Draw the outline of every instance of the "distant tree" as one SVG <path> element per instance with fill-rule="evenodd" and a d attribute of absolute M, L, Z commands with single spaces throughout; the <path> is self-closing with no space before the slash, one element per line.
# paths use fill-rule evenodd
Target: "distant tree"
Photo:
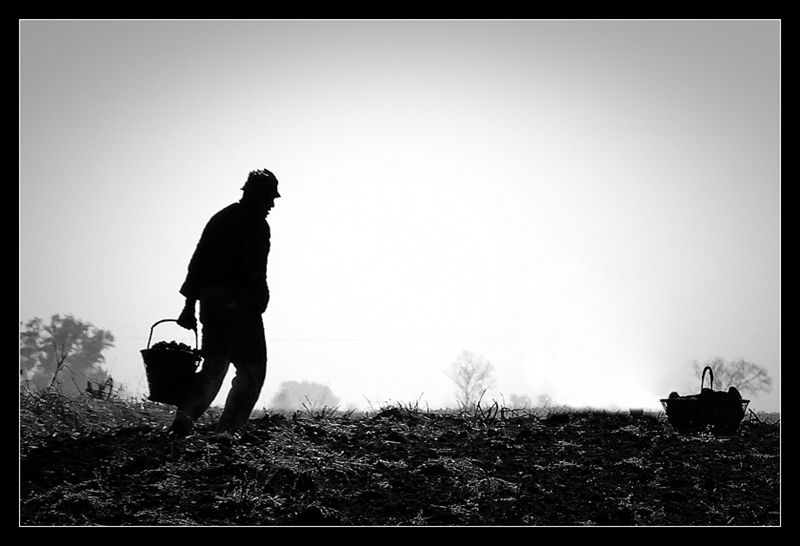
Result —
<path fill-rule="evenodd" d="M 20 379 L 40 389 L 57 387 L 65 395 L 76 396 L 85 390 L 78 385 L 84 385 L 88 382 L 96 384 L 106 384 L 110 377 L 100 365 L 105 362 L 104 351 L 113 346 L 114 338 L 111 332 L 100 329 L 71 315 L 62 316 L 58 314 L 51 316 L 49 324 L 37 317 L 24 324 L 20 321 Z"/>
<path fill-rule="evenodd" d="M 296 381 L 284 381 L 270 403 L 270 407 L 278 410 L 291 411 L 306 409 L 312 410 L 326 407 L 333 408 L 339 405 L 340 399 L 334 395 L 329 386 L 318 383 L 305 381 L 300 382 Z"/>
<path fill-rule="evenodd" d="M 482 357 L 476 357 L 472 352 L 464 350 L 451 365 L 448 375 L 456 386 L 456 396 L 458 404 L 466 408 L 474 407 L 486 391 L 493 386 L 494 382 L 492 377 L 493 365 Z"/>
<path fill-rule="evenodd" d="M 710 366 L 713 372 L 715 390 L 726 390 L 732 386 L 739 390 L 743 394 L 747 393 L 754 394 L 761 392 L 770 392 L 772 381 L 767 370 L 763 367 L 740 358 L 735 360 L 727 361 L 717 355 L 702 364 L 696 360 L 691 365 L 700 378 L 702 371 L 706 366 Z"/>
<path fill-rule="evenodd" d="M 512 409 L 517 409 L 528 408 L 532 406 L 532 402 L 530 396 L 527 395 L 511 394 L 509 398 L 509 407 Z"/>

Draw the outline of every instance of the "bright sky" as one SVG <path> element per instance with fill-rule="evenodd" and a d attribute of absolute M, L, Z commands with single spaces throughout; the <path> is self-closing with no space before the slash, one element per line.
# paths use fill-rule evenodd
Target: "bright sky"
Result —
<path fill-rule="evenodd" d="M 19 235 L 20 321 L 67 312 L 115 334 L 117 346 L 107 353 L 108 369 L 133 392 L 147 393 L 141 354 L 153 322 L 177 316 L 184 302 L 178 292 L 200 232 L 211 214 L 237 200 L 248 171 L 267 167 L 278 176 L 282 196 L 269 218 L 273 236 L 268 273 L 272 297 L 265 319 L 269 352 L 268 375 L 258 408 L 267 404 L 283 380 L 313 381 L 329 385 L 345 407 L 415 402 L 434 408 L 454 404 L 454 387 L 444 372 L 464 349 L 493 363 L 497 387 L 486 398 L 547 394 L 560 404 L 603 407 L 653 407 L 673 389 L 685 394 L 700 390 L 690 366 L 693 360 L 744 358 L 767 368 L 775 381 L 772 393 L 754 398 L 751 408 L 777 410 L 780 402 L 780 21 L 36 21 L 20 22 L 20 230 Z M 193 340 L 187 332 L 169 324 L 156 329 L 155 339 Z"/>

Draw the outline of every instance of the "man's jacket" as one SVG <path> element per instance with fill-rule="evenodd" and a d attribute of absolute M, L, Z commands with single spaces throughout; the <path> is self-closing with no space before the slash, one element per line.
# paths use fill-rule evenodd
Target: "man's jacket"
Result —
<path fill-rule="evenodd" d="M 223 301 L 228 306 L 238 306 L 263 313 L 269 301 L 269 292 L 266 279 L 267 260 L 270 247 L 270 229 L 266 219 L 255 214 L 243 203 L 233 203 L 215 214 L 206 225 L 189 264 L 187 276 L 180 290 L 181 294 L 188 298 L 203 301 Z"/>

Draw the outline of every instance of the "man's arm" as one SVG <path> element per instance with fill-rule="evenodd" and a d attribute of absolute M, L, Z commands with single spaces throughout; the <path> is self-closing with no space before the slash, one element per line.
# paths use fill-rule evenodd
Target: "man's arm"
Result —
<path fill-rule="evenodd" d="M 189 263 L 186 278 L 179 291 L 183 295 L 187 298 L 187 303 L 190 299 L 194 303 L 199 297 L 203 282 L 201 278 L 201 265 L 204 248 L 204 239 L 201 237 Z"/>
<path fill-rule="evenodd" d="M 200 292 L 203 286 L 203 282 L 201 272 L 201 265 L 206 251 L 207 241 L 206 243 L 207 235 L 211 221 L 204 229 L 189 263 L 186 278 L 179 292 L 186 297 L 184 307 L 177 320 L 178 325 L 188 329 L 197 331 L 197 321 L 195 313 L 196 302 L 199 298 Z"/>

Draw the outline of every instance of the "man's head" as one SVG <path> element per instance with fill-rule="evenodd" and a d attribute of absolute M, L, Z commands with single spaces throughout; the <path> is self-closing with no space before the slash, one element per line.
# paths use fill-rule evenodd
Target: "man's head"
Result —
<path fill-rule="evenodd" d="M 250 172 L 247 180 L 242 188 L 243 192 L 242 201 L 256 208 L 259 213 L 266 217 L 271 209 L 274 205 L 274 200 L 280 197 L 278 190 L 278 181 L 274 174 L 266 169 L 255 170 Z"/>

